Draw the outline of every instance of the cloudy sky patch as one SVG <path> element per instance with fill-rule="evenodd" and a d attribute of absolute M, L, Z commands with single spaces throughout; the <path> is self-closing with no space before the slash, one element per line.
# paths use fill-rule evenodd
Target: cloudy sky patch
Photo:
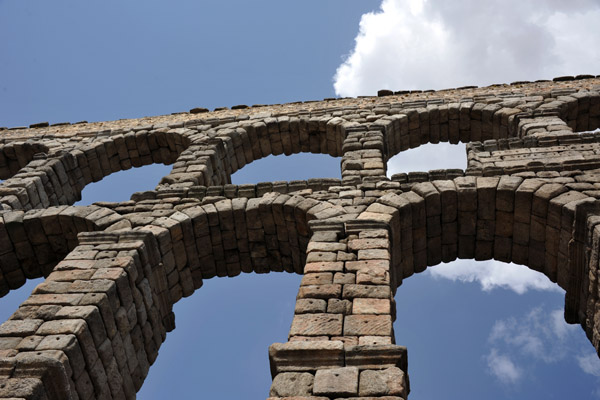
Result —
<path fill-rule="evenodd" d="M 482 290 L 487 291 L 500 288 L 508 289 L 520 294 L 532 289 L 537 290 L 544 290 L 560 292 L 563 290 L 555 284 L 551 282 L 545 275 L 520 265 L 504 263 L 492 260 L 488 261 L 458 260 L 452 263 L 441 264 L 427 270 L 427 272 L 434 278 L 465 282 L 478 282 L 481 286 Z"/>
<path fill-rule="evenodd" d="M 520 316 L 514 316 L 497 320 L 490 331 L 488 339 L 489 347 L 489 353 L 484 357 L 489 372 L 503 384 L 516 383 L 529 371 L 535 371 L 539 364 L 572 363 L 579 366 L 583 372 L 600 378 L 600 361 L 594 349 L 590 346 L 581 347 L 574 345 L 576 337 L 580 334 L 578 326 L 567 324 L 564 320 L 562 309 L 549 310 L 542 306 L 537 306 Z"/>
<path fill-rule="evenodd" d="M 343 96 L 374 94 L 379 89 L 405 90 L 410 89 L 438 89 L 476 84 L 481 86 L 496 83 L 508 83 L 518 80 L 533 80 L 571 74 L 595 73 L 600 61 L 600 55 L 594 50 L 600 38 L 600 2 L 593 0 L 566 2 L 555 0 L 538 0 L 525 2 L 518 0 L 495 0 L 484 2 L 473 0 L 449 1 L 437 0 L 384 0 L 379 11 L 363 15 L 354 48 L 339 67 L 334 77 L 334 87 L 337 94 Z"/>
<path fill-rule="evenodd" d="M 489 371 L 503 383 L 508 384 L 515 384 L 521 379 L 523 372 L 521 368 L 517 367 L 511 359 L 505 355 L 499 354 L 497 349 L 492 349 L 486 359 Z"/>

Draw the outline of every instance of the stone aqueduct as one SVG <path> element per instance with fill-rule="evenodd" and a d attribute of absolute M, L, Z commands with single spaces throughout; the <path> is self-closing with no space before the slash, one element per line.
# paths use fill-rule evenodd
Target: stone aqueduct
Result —
<path fill-rule="evenodd" d="M 565 319 L 580 324 L 596 349 L 600 349 L 600 324 L 598 280 L 600 232 L 600 133 L 588 132 L 600 128 L 600 79 L 588 76 L 479 88 L 471 87 L 433 92 L 394 93 L 382 91 L 379 96 L 268 106 L 239 107 L 212 112 L 200 109 L 168 116 L 87 124 L 42 124 L 0 131 L 0 281 L 0 297 L 24 284 L 28 278 L 47 277 L 0 328 L 0 399 L 134 399 L 168 332 L 174 328 L 173 304 L 201 287 L 204 279 L 254 272 L 285 271 L 303 274 L 288 342 L 273 344 L 269 350 L 272 376 L 271 399 L 405 399 L 409 391 L 406 348 L 395 344 L 392 323 L 395 317 L 394 292 L 404 279 L 430 266 L 459 258 L 510 261 L 538 270 L 566 290 Z M 341 158 L 342 178 L 238 185 L 230 184 L 231 173 L 264 156 L 304 152 L 321 153 Z M 173 163 L 173 169 L 153 191 L 135 193 L 129 202 L 72 206 L 86 185 L 117 171 L 153 163 Z M 395 154 L 422 144 L 467 142 L 468 164 L 466 170 L 434 170 L 386 177 L 386 162 Z"/>

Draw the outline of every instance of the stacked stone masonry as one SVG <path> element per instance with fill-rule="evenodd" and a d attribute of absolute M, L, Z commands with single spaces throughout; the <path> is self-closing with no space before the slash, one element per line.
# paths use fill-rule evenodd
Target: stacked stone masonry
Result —
<path fill-rule="evenodd" d="M 513 261 L 543 273 L 566 291 L 565 320 L 581 325 L 595 348 L 600 350 L 600 302 L 598 288 L 600 234 L 600 136 L 600 116 L 600 78 L 584 77 L 430 92 L 398 93 L 387 96 L 229 109 L 204 113 L 202 108 L 167 116 L 86 124 L 35 124 L 29 128 L 0 129 L 0 278 L 0 297 L 23 285 L 28 278 L 46 277 L 0 329 L 0 399 L 134 399 L 170 330 L 175 328 L 174 303 L 200 289 L 204 279 L 277 271 L 303 274 L 287 343 L 274 343 L 268 351 L 273 379 L 269 400 L 406 400 L 410 389 L 406 348 L 396 344 L 392 324 L 395 318 L 394 294 L 404 279 L 433 265 L 458 259 Z M 309 152 L 341 157 L 341 179 L 265 182 L 254 185 L 231 185 L 231 174 L 263 156 Z M 115 172 L 153 163 L 173 164 L 170 174 L 162 178 L 155 190 L 133 194 L 128 202 L 73 206 L 85 186 Z M 401 152 L 427 143 L 467 143 L 467 164 L 464 170 L 450 169 L 386 176 L 388 159 Z"/>

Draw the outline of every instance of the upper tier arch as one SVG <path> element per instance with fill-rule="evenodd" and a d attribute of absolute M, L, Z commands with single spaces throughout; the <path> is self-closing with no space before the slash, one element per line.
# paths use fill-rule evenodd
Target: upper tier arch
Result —
<path fill-rule="evenodd" d="M 19 169 L 17 173 L 2 183 L 0 194 L 0 203 L 4 209 L 27 210 L 62 205 L 71 205 L 81 198 L 81 192 L 87 184 L 98 181 L 111 173 L 158 162 L 168 164 L 173 163 L 189 144 L 187 137 L 168 130 L 160 130 L 148 131 L 142 130 L 91 141 L 83 140 L 65 148 L 56 147 L 48 154 L 42 154 Z"/>

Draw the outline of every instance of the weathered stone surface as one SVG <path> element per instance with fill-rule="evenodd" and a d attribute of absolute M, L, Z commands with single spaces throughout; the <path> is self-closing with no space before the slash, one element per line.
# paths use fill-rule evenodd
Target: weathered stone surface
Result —
<path fill-rule="evenodd" d="M 348 247 L 352 250 L 378 249 L 387 249 L 389 245 L 388 241 L 384 239 L 355 239 L 348 242 Z"/>
<path fill-rule="evenodd" d="M 388 270 L 384 268 L 365 268 L 357 271 L 356 278 L 356 283 L 359 284 L 385 285 L 389 285 L 390 281 L 390 278 Z"/>
<path fill-rule="evenodd" d="M 323 273 L 306 273 L 302 279 L 301 286 L 316 285 L 320 285 L 332 283 L 333 277 L 332 273 L 325 272 Z"/>
<path fill-rule="evenodd" d="M 283 372 L 291 372 L 314 371 L 320 368 L 329 368 L 342 367 L 344 364 L 344 343 L 340 341 L 317 340 L 319 341 L 292 341 L 285 343 L 275 343 L 269 347 L 269 357 L 273 374 Z"/>
<path fill-rule="evenodd" d="M 355 396 L 358 392 L 358 369 L 355 367 L 345 367 L 343 368 L 325 369 L 317 370 L 314 383 L 314 394 L 318 395 L 337 396 Z"/>
<path fill-rule="evenodd" d="M 323 285 L 319 285 L 301 286 L 298 295 L 299 298 L 322 298 L 320 299 L 336 298 L 340 297 L 342 289 L 342 285 L 336 284 L 327 284 Z"/>
<path fill-rule="evenodd" d="M 382 370 L 365 370 L 360 372 L 359 391 L 359 396 L 399 396 L 405 398 L 407 393 L 406 392 L 404 372 L 398 368 L 390 368 Z"/>
<path fill-rule="evenodd" d="M 334 262 L 307 262 L 304 271 L 306 273 L 316 272 L 314 273 L 322 272 L 342 272 L 344 267 L 344 262 L 338 262 L 332 261 Z"/>
<path fill-rule="evenodd" d="M 348 300 L 334 299 L 329 299 L 327 305 L 327 312 L 330 313 L 342 314 L 347 315 L 352 313 L 352 302 Z"/>
<path fill-rule="evenodd" d="M 356 272 L 363 269 L 372 268 L 381 268 L 389 270 L 389 261 L 385 260 L 365 260 L 361 261 L 352 261 L 344 263 L 348 271 Z"/>
<path fill-rule="evenodd" d="M 357 284 L 349 284 L 343 286 L 343 298 L 353 299 L 354 298 L 381 298 L 386 299 L 390 297 L 391 291 L 389 286 L 360 285 Z"/>
<path fill-rule="evenodd" d="M 337 314 L 328 314 L 324 313 L 322 314 L 313 314 L 297 315 L 294 317 L 290 331 L 291 336 L 297 335 L 310 336 L 314 336 L 327 335 L 332 336 L 337 335 L 341 335 L 342 331 L 342 324 L 343 320 L 341 315 Z"/>
<path fill-rule="evenodd" d="M 387 345 L 391 345 L 392 343 L 392 338 L 388 336 L 360 336 L 358 339 L 358 343 L 354 343 L 355 345 L 368 346 Z"/>
<path fill-rule="evenodd" d="M 312 313 L 322 313 L 326 312 L 327 308 L 327 304 L 326 300 L 318 299 L 314 299 L 299 299 L 296 301 L 295 314 Z"/>
<path fill-rule="evenodd" d="M 314 377 L 311 373 L 279 373 L 273 380 L 270 392 L 270 396 L 288 397 L 295 396 L 310 396 L 312 393 Z"/>
<path fill-rule="evenodd" d="M 33 319 L 26 319 L 24 320 L 11 320 L 7 321 L 0 325 L 0 336 L 12 336 L 25 337 L 34 334 L 43 322 L 43 320 Z"/>
<path fill-rule="evenodd" d="M 388 299 L 366 298 L 354 298 L 352 308 L 354 314 L 391 314 L 390 302 Z"/>
<path fill-rule="evenodd" d="M 344 320 L 344 335 L 353 336 L 390 336 L 392 332 L 392 323 L 390 315 L 347 315 Z"/>

